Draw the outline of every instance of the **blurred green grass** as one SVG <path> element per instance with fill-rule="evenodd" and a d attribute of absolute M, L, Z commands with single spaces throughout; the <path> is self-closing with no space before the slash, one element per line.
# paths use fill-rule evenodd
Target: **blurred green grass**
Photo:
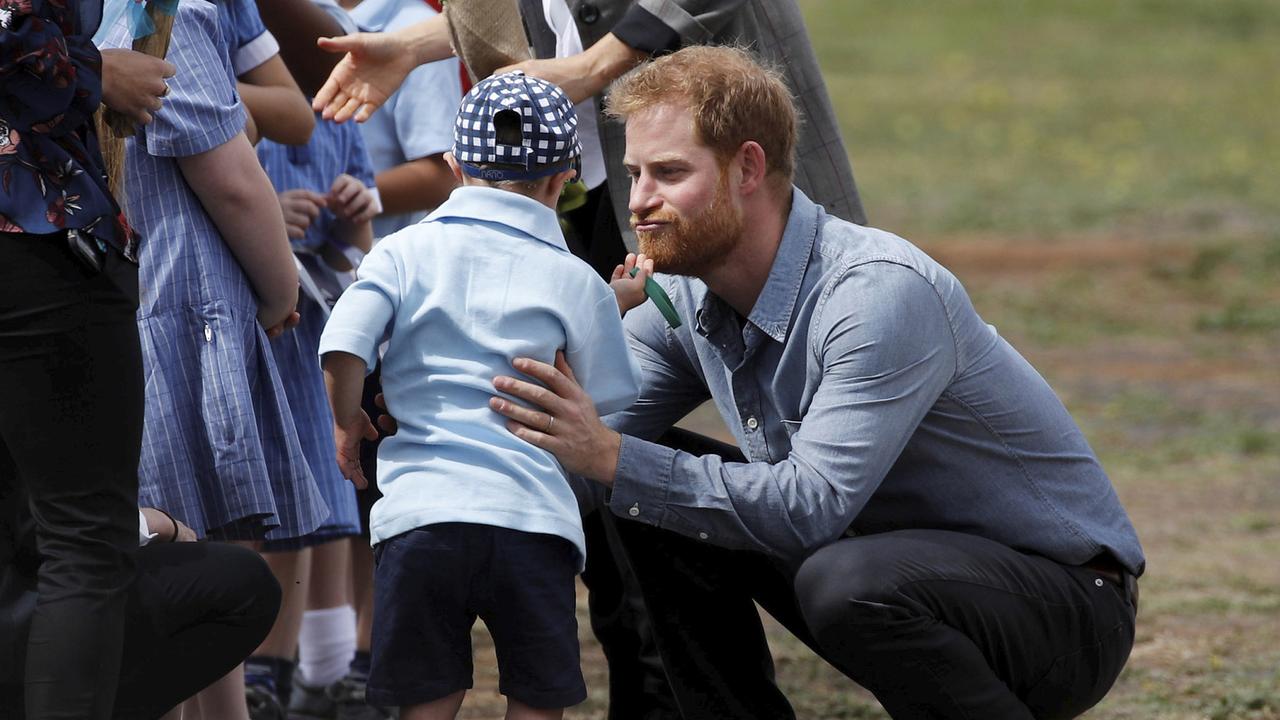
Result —
<path fill-rule="evenodd" d="M 1275 121 L 1280 98 L 1280 3 L 1268 0 L 1077 0 L 1061 3 L 1009 0 L 886 3 L 857 0 L 800 0 L 835 104 L 872 223 L 898 229 L 909 237 L 971 231 L 1042 234 L 1120 229 L 1139 224 L 1181 225 L 1198 232 L 1239 227 L 1276 227 L 1280 214 L 1280 124 Z"/>

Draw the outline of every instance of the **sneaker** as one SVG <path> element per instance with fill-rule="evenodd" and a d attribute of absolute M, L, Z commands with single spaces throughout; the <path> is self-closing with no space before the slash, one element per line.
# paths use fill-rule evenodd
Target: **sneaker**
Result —
<path fill-rule="evenodd" d="M 338 714 L 338 705 L 329 695 L 327 686 L 309 685 L 302 680 L 300 673 L 295 672 L 288 711 L 288 720 L 337 720 Z"/>
<path fill-rule="evenodd" d="M 337 720 L 396 720 L 399 716 L 398 709 L 369 705 L 366 701 L 366 685 L 365 680 L 348 675 L 326 688 L 326 695 L 338 706 Z"/>
<path fill-rule="evenodd" d="M 275 693 L 268 688 L 252 684 L 248 684 L 245 689 L 246 702 L 251 720 L 286 720 L 286 714 Z"/>

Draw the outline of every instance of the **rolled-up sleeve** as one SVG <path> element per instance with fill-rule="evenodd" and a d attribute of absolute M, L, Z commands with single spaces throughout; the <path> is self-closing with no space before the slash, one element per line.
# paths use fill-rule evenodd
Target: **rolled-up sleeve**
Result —
<path fill-rule="evenodd" d="M 751 548 L 796 561 L 838 537 L 849 526 L 884 478 L 918 425 L 956 373 L 956 349 L 945 308 L 932 285 L 908 267 L 876 261 L 847 269 L 834 283 L 809 325 L 808 349 L 812 357 L 809 371 L 821 374 L 817 387 L 794 435 L 788 457 L 780 462 L 729 463 L 714 455 L 696 456 L 624 436 L 610 507 L 616 514 L 730 548 Z"/>
<path fill-rule="evenodd" d="M 746 0 L 638 0 L 612 29 L 614 35 L 631 47 L 652 54 L 675 50 L 682 46 L 706 44 L 736 18 Z"/>

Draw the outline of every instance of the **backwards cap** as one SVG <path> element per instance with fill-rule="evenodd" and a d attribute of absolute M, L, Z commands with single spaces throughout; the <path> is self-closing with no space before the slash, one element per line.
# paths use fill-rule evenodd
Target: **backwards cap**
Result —
<path fill-rule="evenodd" d="M 486 79 L 475 85 L 463 99 L 455 122 L 453 154 L 469 176 L 491 181 L 532 180 L 575 167 L 582 150 L 578 140 L 576 111 L 567 96 L 554 84 L 514 71 Z M 511 141 L 518 137 L 518 145 L 499 142 L 499 126 L 516 128 L 520 131 L 502 139 Z"/>

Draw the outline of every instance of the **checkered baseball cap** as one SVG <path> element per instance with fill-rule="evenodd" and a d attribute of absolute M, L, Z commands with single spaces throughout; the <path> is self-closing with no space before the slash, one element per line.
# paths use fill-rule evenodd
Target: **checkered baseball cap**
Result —
<path fill-rule="evenodd" d="M 453 154 L 468 175 L 485 180 L 531 180 L 576 167 L 581 151 L 577 130 L 578 121 L 572 103 L 559 87 L 546 81 L 514 71 L 486 79 L 475 85 L 463 99 L 455 122 Z M 517 120 L 519 129 L 519 145 L 499 142 L 498 125 Z M 504 112 L 514 113 L 507 118 L 494 122 Z"/>

